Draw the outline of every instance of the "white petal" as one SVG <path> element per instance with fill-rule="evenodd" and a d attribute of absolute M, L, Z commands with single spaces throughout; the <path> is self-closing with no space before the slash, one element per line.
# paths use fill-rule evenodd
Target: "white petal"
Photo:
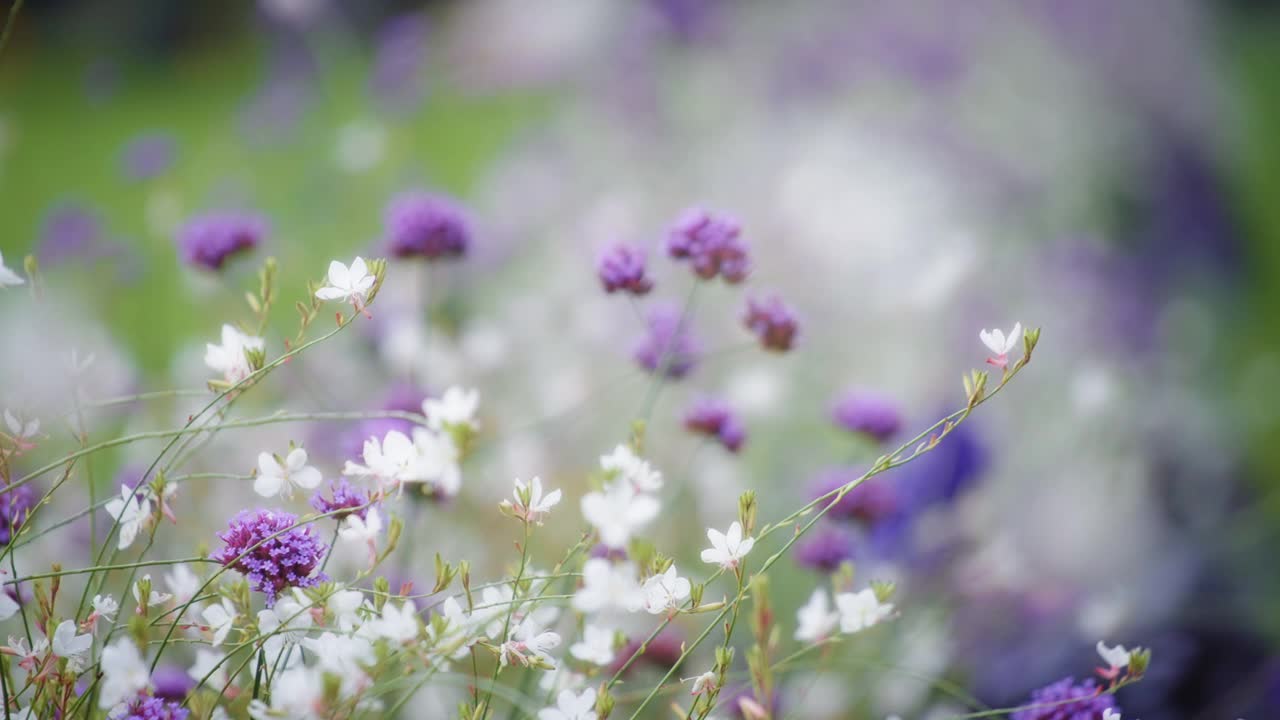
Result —
<path fill-rule="evenodd" d="M 330 262 L 327 274 L 328 281 L 330 285 L 336 288 L 346 289 L 350 287 L 350 272 L 347 266 L 336 260 Z"/>
<path fill-rule="evenodd" d="M 346 291 L 331 287 L 323 287 L 316 291 L 316 297 L 322 300 L 335 300 L 345 298 L 348 294 Z"/>
<path fill-rule="evenodd" d="M 365 261 L 362 257 L 357 256 L 350 265 L 350 272 L 347 282 L 354 282 L 368 276 L 368 269 Z"/>
<path fill-rule="evenodd" d="M 304 489 L 314 489 L 319 486 L 323 479 L 322 473 L 317 468 L 311 467 L 304 467 L 299 471 L 292 473 L 290 478 L 295 484 Z"/>
<path fill-rule="evenodd" d="M 269 498 L 278 495 L 281 491 L 285 483 L 282 477 L 275 475 L 259 474 L 254 482 L 254 489 L 256 493 L 263 497 Z"/>

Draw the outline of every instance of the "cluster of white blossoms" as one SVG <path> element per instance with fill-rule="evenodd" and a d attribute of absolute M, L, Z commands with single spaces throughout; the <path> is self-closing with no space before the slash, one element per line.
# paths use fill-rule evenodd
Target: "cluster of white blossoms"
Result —
<path fill-rule="evenodd" d="M 213 371 L 220 374 L 226 383 L 233 385 L 241 382 L 262 365 L 261 357 L 265 349 L 265 341 L 262 337 L 250 335 L 229 324 L 223 324 L 221 331 L 221 344 L 206 344 L 205 364 Z"/>
<path fill-rule="evenodd" d="M 637 457 L 627 445 L 619 445 L 611 454 L 601 457 L 600 465 L 606 476 L 602 489 L 588 493 L 581 499 L 581 510 L 586 521 L 596 529 L 603 544 L 612 549 L 624 549 L 635 532 L 651 522 L 659 513 L 660 503 L 654 494 L 662 488 L 663 482 L 661 474 L 651 468 L 647 462 Z"/>
<path fill-rule="evenodd" d="M 837 593 L 835 597 L 835 606 L 833 610 L 827 590 L 820 588 L 814 590 L 809 600 L 797 613 L 797 629 L 794 637 L 800 642 L 817 643 L 831 637 L 837 630 L 841 633 L 852 634 L 872 627 L 892 617 L 894 610 L 892 603 L 884 602 L 872 587 L 856 592 Z"/>

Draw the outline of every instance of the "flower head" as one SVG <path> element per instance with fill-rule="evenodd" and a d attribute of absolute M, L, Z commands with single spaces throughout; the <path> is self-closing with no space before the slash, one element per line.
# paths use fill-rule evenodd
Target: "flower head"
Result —
<path fill-rule="evenodd" d="M 573 596 L 572 605 L 578 612 L 589 613 L 611 610 L 620 610 L 626 612 L 633 612 L 639 609 L 644 601 L 637 578 L 637 570 L 635 564 L 630 562 L 612 563 L 602 558 L 590 558 L 585 562 L 582 573 L 583 584 Z"/>
<path fill-rule="evenodd" d="M 847 531 L 834 527 L 827 527 L 815 532 L 795 549 L 796 561 L 802 566 L 827 573 L 833 573 L 845 562 L 853 558 L 853 539 Z"/>
<path fill-rule="evenodd" d="M 839 610 L 841 631 L 847 633 L 855 633 L 874 626 L 892 616 L 893 604 L 881 602 L 873 589 L 867 588 L 855 593 L 841 593 L 836 596 L 836 604 Z"/>
<path fill-rule="evenodd" d="M 770 296 L 762 299 L 748 298 L 746 309 L 743 315 L 743 323 L 758 338 L 765 349 L 784 352 L 792 348 L 799 333 L 799 323 L 793 311 L 778 296 Z"/>
<path fill-rule="evenodd" d="M 689 260 L 695 273 L 703 279 L 711 279 L 718 275 L 729 283 L 738 283 L 745 279 L 751 268 L 750 258 L 746 244 L 740 238 L 741 228 L 737 221 L 727 217 L 713 215 L 699 208 L 693 208 L 685 212 L 668 234 L 667 243 L 668 254 L 676 260 Z"/>
<path fill-rule="evenodd" d="M 1077 685 L 1073 678 L 1068 677 L 1033 692 L 1027 707 L 1012 714 L 1011 720 L 1101 720 L 1107 710 L 1118 710 L 1114 696 L 1110 694 L 1100 694 L 1098 688 L 1092 679 L 1088 679 Z"/>
<path fill-rule="evenodd" d="M 796 640 L 805 643 L 816 643 L 831 635 L 839 627 L 840 615 L 833 610 L 828 594 L 823 588 L 817 588 L 811 595 L 810 599 L 797 613 L 797 627 L 795 635 Z"/>
<path fill-rule="evenodd" d="M 874 523 L 892 516 L 898 507 L 897 491 L 889 483 L 872 480 L 859 483 L 841 498 L 830 510 L 829 517 L 834 520 L 856 520 L 868 523 Z M 808 496 L 815 499 L 826 496 L 859 479 L 863 473 L 853 468 L 833 468 L 819 474 L 810 485 Z"/>
<path fill-rule="evenodd" d="M 258 455 L 258 473 L 254 483 L 254 490 L 261 496 L 270 498 L 279 495 L 291 497 L 294 486 L 307 490 L 315 489 L 322 480 L 320 471 L 307 464 L 308 458 L 307 452 L 302 448 L 293 448 L 283 460 L 270 453 L 263 452 Z"/>
<path fill-rule="evenodd" d="M 555 632 L 543 630 L 532 617 L 526 617 L 516 627 L 507 641 L 499 647 L 500 664 L 503 668 L 509 664 L 517 664 L 527 667 L 540 667 L 546 669 L 556 668 L 556 660 L 548 652 L 561 644 L 561 637 Z"/>
<path fill-rule="evenodd" d="M 368 547 L 371 566 L 377 561 L 376 541 L 383 528 L 383 521 L 376 507 L 370 507 L 363 516 L 358 514 L 350 514 L 340 523 L 338 532 L 340 540 L 351 543 L 364 544 Z"/>
<path fill-rule="evenodd" d="M 206 344 L 205 364 L 212 370 L 222 374 L 225 381 L 231 384 L 236 384 L 248 377 L 255 369 L 250 354 L 261 353 L 265 347 L 263 338 L 245 334 L 232 325 L 224 324 L 221 331 L 221 345 Z"/>
<path fill-rule="evenodd" d="M 35 503 L 34 492 L 31 485 L 26 484 L 15 487 L 4 486 L 0 488 L 0 545 L 7 545 L 26 521 Z"/>
<path fill-rule="evenodd" d="M 569 689 L 561 690 L 557 697 L 555 706 L 538 711 L 538 720 L 597 720 L 598 716 L 594 709 L 596 702 L 596 689 L 588 688 L 578 694 Z"/>
<path fill-rule="evenodd" d="M 613 662 L 615 655 L 614 647 L 615 633 L 612 629 L 594 624 L 585 624 L 581 641 L 570 646 L 569 651 L 572 656 L 587 663 L 599 666 L 606 666 Z"/>
<path fill-rule="evenodd" d="M 461 258 L 465 255 L 471 242 L 472 232 L 464 212 L 451 198 L 424 192 L 412 192 L 398 196 L 388 205 L 384 218 L 390 255 L 400 258 L 422 257 L 429 262 Z"/>
<path fill-rule="evenodd" d="M 628 445 L 618 444 L 613 452 L 600 458 L 600 468 L 610 475 L 610 480 L 616 480 L 630 484 L 639 492 L 656 492 L 663 487 L 662 473 L 651 467 L 649 463 L 636 455 Z"/>
<path fill-rule="evenodd" d="M 611 247 L 600 256 L 597 266 L 598 276 L 605 291 L 611 294 L 619 290 L 635 296 L 646 295 L 653 288 L 653 282 L 646 274 L 646 256 L 643 249 L 620 243 Z"/>
<path fill-rule="evenodd" d="M 216 647 L 222 644 L 233 627 L 237 612 L 233 604 L 224 597 L 220 603 L 215 605 L 211 604 L 203 609 L 202 614 L 203 619 L 213 633 L 212 646 Z"/>
<path fill-rule="evenodd" d="M 68 668 L 77 672 L 83 665 L 85 658 L 93 643 L 93 636 L 89 634 L 77 634 L 77 626 L 74 620 L 63 620 L 56 628 L 50 640 L 50 647 L 54 655 L 67 660 Z"/>
<path fill-rule="evenodd" d="M 646 525 L 656 517 L 660 508 L 659 501 L 649 495 L 638 493 L 633 486 L 627 483 L 612 483 L 602 490 L 586 494 L 581 501 L 581 508 L 584 518 L 599 531 L 601 543 L 611 548 L 623 548 L 638 529 Z"/>
<path fill-rule="evenodd" d="M 989 331 L 984 329 L 980 333 L 980 339 L 993 355 L 988 359 L 987 363 L 1002 369 L 1006 369 L 1008 362 L 1008 355 L 1021 339 L 1023 334 L 1020 323 L 1016 323 L 1007 336 L 998 328 Z"/>
<path fill-rule="evenodd" d="M 327 284 L 316 291 L 315 296 L 322 300 L 337 300 L 350 302 L 358 308 L 362 308 L 367 303 L 368 297 L 377 280 L 377 276 L 369 273 L 368 265 L 363 258 L 357 256 L 349 266 L 335 260 L 330 263 L 327 274 Z"/>
<path fill-rule="evenodd" d="M 1117 644 L 1115 647 L 1107 647 L 1104 642 L 1099 640 L 1096 647 L 1098 653 L 1112 670 L 1117 670 L 1122 669 L 1128 666 L 1131 658 L 1131 652 L 1122 645 Z"/>
<path fill-rule="evenodd" d="M 104 510 L 108 515 L 118 526 L 118 549 L 123 550 L 132 545 L 139 531 L 150 516 L 150 501 L 144 496 L 140 496 L 126 485 L 121 485 L 121 497 L 109 501 L 104 504 Z"/>
<path fill-rule="evenodd" d="M 267 224 L 260 216 L 233 212 L 216 212 L 193 217 L 179 230 L 177 242 L 184 261 L 190 265 L 213 271 L 219 271 L 228 259 L 237 254 L 253 249 L 260 244 L 267 231 Z"/>
<path fill-rule="evenodd" d="M 746 441 L 746 430 L 740 419 L 724 401 L 711 398 L 701 398 L 685 414 L 684 425 L 689 431 L 707 436 L 718 441 L 721 445 L 731 452 L 737 453 Z"/>
<path fill-rule="evenodd" d="M 103 674 L 100 685 L 99 704 L 100 709 L 111 709 L 147 688 L 150 682 L 149 669 L 133 640 L 126 637 L 122 637 L 103 648 L 99 666 Z"/>
<path fill-rule="evenodd" d="M 173 137 L 166 133 L 146 133 L 135 138 L 126 145 L 122 154 L 122 169 L 125 176 L 134 181 L 148 180 L 162 174 L 172 165 L 176 148 L 176 143 Z"/>
<path fill-rule="evenodd" d="M 847 392 L 836 402 L 831 413 L 832 420 L 840 427 L 850 432 L 863 434 L 878 442 L 884 442 L 896 434 L 902 426 L 901 413 L 896 403 L 888 396 L 878 392 L 859 388 Z"/>
<path fill-rule="evenodd" d="M 23 278 L 4 264 L 2 252 L 0 255 L 0 288 L 21 285 L 26 282 Z"/>
<path fill-rule="evenodd" d="M 685 599 L 689 598 L 691 591 L 691 583 L 687 578 L 679 577 L 677 567 L 673 564 L 662 573 L 649 577 L 645 582 L 642 589 L 643 595 L 643 606 L 646 611 L 652 614 L 658 614 L 679 608 Z"/>
<path fill-rule="evenodd" d="M 370 500 L 367 494 L 356 490 L 344 477 L 330 484 L 330 498 L 325 498 L 322 492 L 318 492 L 311 498 L 311 506 L 321 513 L 330 515 L 340 522 L 349 515 L 358 515 L 363 517 L 369 508 L 364 506 L 369 504 Z"/>
<path fill-rule="evenodd" d="M 422 404 L 423 413 L 427 418 L 428 428 L 438 431 L 452 427 L 460 427 L 475 430 L 479 427 L 475 418 L 480 398 L 477 390 L 458 387 L 449 387 L 440 399 L 426 398 Z"/>
<path fill-rule="evenodd" d="M 633 359 L 647 371 L 662 374 L 669 378 L 676 379 L 684 377 L 695 367 L 702 353 L 701 346 L 689 332 L 682 321 L 680 312 L 671 305 L 658 305 L 651 309 L 647 317 L 647 334 L 633 351 Z"/>
<path fill-rule="evenodd" d="M 514 482 L 515 488 L 513 494 L 515 502 L 510 506 L 515 516 L 529 522 L 536 522 L 541 524 L 542 518 L 556 505 L 560 502 L 562 493 L 558 488 L 544 495 L 542 482 L 539 477 L 535 477 L 527 484 L 518 478 Z"/>
<path fill-rule="evenodd" d="M 742 526 L 738 521 L 734 521 L 729 527 L 726 533 L 721 533 L 713 528 L 707 529 L 707 536 L 713 547 L 701 551 L 701 558 L 705 563 L 718 564 L 727 569 L 737 568 L 743 558 L 750 552 L 754 545 L 755 538 L 744 538 Z"/>
<path fill-rule="evenodd" d="M 702 695 L 716 690 L 718 686 L 718 677 L 714 671 L 707 671 L 692 679 L 693 682 L 690 694 L 694 696 Z"/>
<path fill-rule="evenodd" d="M 326 545 L 314 536 L 312 526 L 296 527 L 297 519 L 293 514 L 269 510 L 241 511 L 232 522 L 228 530 L 217 535 L 226 545 L 211 555 L 211 558 L 246 575 L 254 589 L 265 594 L 268 607 L 272 606 L 281 591 L 290 587 L 311 587 L 325 579 L 322 573 L 314 576 L 327 549 Z"/>

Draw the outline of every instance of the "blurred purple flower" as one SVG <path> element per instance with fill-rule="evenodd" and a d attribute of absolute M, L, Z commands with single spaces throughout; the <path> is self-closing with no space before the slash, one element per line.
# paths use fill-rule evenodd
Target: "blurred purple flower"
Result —
<path fill-rule="evenodd" d="M 179 231 L 177 240 L 183 260 L 191 265 L 213 271 L 220 270 L 228 259 L 237 254 L 251 250 L 260 244 L 267 231 L 267 223 L 260 216 L 236 212 L 214 212 L 192 217 Z"/>
<path fill-rule="evenodd" d="M 746 432 L 742 422 L 725 402 L 712 398 L 700 398 L 686 413 L 684 419 L 684 427 L 694 433 L 705 435 L 717 440 L 728 450 L 735 453 L 739 451 L 745 442 Z"/>
<path fill-rule="evenodd" d="M 682 655 L 684 639 L 678 632 L 669 626 L 647 643 L 643 642 L 644 638 L 629 639 L 625 645 L 618 651 L 609 672 L 615 674 L 627 667 L 627 673 L 631 673 L 642 663 L 664 670 L 675 667 L 679 662 Z M 628 661 L 640 651 L 644 647 L 643 654 L 628 666 Z"/>
<path fill-rule="evenodd" d="M 399 195 L 389 204 L 384 217 L 390 253 L 399 258 L 421 257 L 431 261 L 461 258 L 466 254 L 471 241 L 472 232 L 465 214 L 456 202 L 446 196 L 419 191 Z"/>
<path fill-rule="evenodd" d="M 289 513 L 270 510 L 244 511 L 234 518 L 228 530 L 217 535 L 226 545 L 210 556 L 214 560 L 245 575 L 254 590 L 265 593 L 267 607 L 273 606 L 279 593 L 289 587 L 311 587 L 326 579 L 323 573 L 312 575 L 318 568 L 328 547 L 313 535 L 313 526 L 296 527 L 297 517 Z"/>
<path fill-rule="evenodd" d="M 647 334 L 633 351 L 633 358 L 642 367 L 651 372 L 659 372 L 672 379 L 682 378 L 695 367 L 701 354 L 701 346 L 682 324 L 680 311 L 669 305 L 657 305 L 650 310 L 647 317 Z"/>
<path fill-rule="evenodd" d="M 798 333 L 798 321 L 792 310 L 776 295 L 761 299 L 749 298 L 743 320 L 746 327 L 758 337 L 763 347 L 767 349 L 784 352 L 792 348 Z"/>
<path fill-rule="evenodd" d="M 36 501 L 35 494 L 30 483 L 14 487 L 5 487 L 0 490 L 0 545 L 7 545 L 26 521 Z"/>
<path fill-rule="evenodd" d="M 181 702 L 195 686 L 195 680 L 182 668 L 175 665 L 164 664 L 156 668 L 151 678 L 155 696 L 165 700 Z"/>
<path fill-rule="evenodd" d="M 51 210 L 43 220 L 37 254 L 41 265 L 49 267 L 72 259 L 85 260 L 97 259 L 111 252 L 104 243 L 104 232 L 101 217 L 89 207 L 75 203 L 64 203 Z"/>
<path fill-rule="evenodd" d="M 191 712 L 176 702 L 168 701 L 160 697 L 143 694 L 136 697 L 125 705 L 123 709 L 115 711 L 111 716 L 114 720 L 186 720 Z"/>
<path fill-rule="evenodd" d="M 393 17 L 386 22 L 378 33 L 376 55 L 370 83 L 373 92 L 387 110 L 405 112 L 415 111 L 422 102 L 424 95 L 424 68 L 427 58 L 428 23 L 424 13 L 410 13 Z"/>
<path fill-rule="evenodd" d="M 636 296 L 646 295 L 652 288 L 653 283 L 646 273 L 646 252 L 641 248 L 619 243 L 606 250 L 599 258 L 597 269 L 600 280 L 605 291 L 611 294 L 620 290 Z"/>
<path fill-rule="evenodd" d="M 728 283 L 738 283 L 745 279 L 751 268 L 747 245 L 740 239 L 741 227 L 736 220 L 721 216 L 714 216 L 699 208 L 693 208 L 685 212 L 668 234 L 667 243 L 667 252 L 673 259 L 690 261 L 695 273 L 703 279 L 712 279 L 718 274 Z"/>
<path fill-rule="evenodd" d="M 168 133 L 146 133 L 135 138 L 126 145 L 122 154 L 122 172 L 129 180 L 142 181 L 159 176 L 171 167 L 176 151 L 176 140 Z"/>
<path fill-rule="evenodd" d="M 835 572 L 842 563 L 853 560 L 854 554 L 854 543 L 852 535 L 846 530 L 837 527 L 827 526 L 819 529 L 794 549 L 796 561 L 801 566 L 827 573 Z"/>
<path fill-rule="evenodd" d="M 835 423 L 848 431 L 867 435 L 878 442 L 886 441 L 898 432 L 902 424 L 902 418 L 898 406 L 889 396 L 875 391 L 863 389 L 855 389 L 846 393 L 837 401 L 832 410 L 832 418 Z"/>
<path fill-rule="evenodd" d="M 1029 704 L 1045 706 L 1027 708 L 1011 714 L 1011 720 L 1102 720 L 1104 711 L 1108 709 L 1118 710 L 1114 696 L 1107 694 L 1101 694 L 1093 679 L 1088 679 L 1077 685 L 1073 678 L 1069 677 L 1037 690 L 1033 691 Z M 1079 702 L 1069 702 L 1077 698 Z"/>
<path fill-rule="evenodd" d="M 871 478 L 857 485 L 835 504 L 827 516 L 834 520 L 855 520 L 870 524 L 874 524 L 893 515 L 898 507 L 897 493 L 887 478 Z M 856 480 L 863 475 L 863 471 L 851 468 L 833 468 L 822 473 L 811 483 L 808 494 L 811 500 L 822 497 Z"/>
<path fill-rule="evenodd" d="M 330 498 L 324 497 L 323 491 L 316 491 L 311 500 L 311 506 L 321 513 L 336 513 L 330 517 L 339 522 L 348 516 L 353 514 L 365 519 L 368 510 L 366 506 L 370 499 L 367 492 L 358 492 L 344 477 L 330 484 Z"/>
<path fill-rule="evenodd" d="M 372 418 L 361 421 L 346 437 L 341 445 L 345 452 L 345 458 L 358 458 L 362 455 L 364 442 L 371 437 L 383 438 L 387 432 L 395 430 L 410 436 L 415 423 L 406 419 L 391 417 Z M 428 393 L 412 383 L 403 382 L 392 384 L 379 408 L 383 410 L 416 413 L 422 413 L 424 400 L 428 397 Z"/>
<path fill-rule="evenodd" d="M 975 484 L 988 465 L 988 451 L 980 441 L 976 429 L 971 421 L 956 427 L 931 451 L 896 470 L 887 478 L 897 490 L 901 509 L 914 513 L 933 505 L 951 502 Z"/>

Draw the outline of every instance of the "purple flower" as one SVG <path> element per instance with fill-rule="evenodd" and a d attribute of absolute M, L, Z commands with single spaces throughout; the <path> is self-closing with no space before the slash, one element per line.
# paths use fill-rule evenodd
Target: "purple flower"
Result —
<path fill-rule="evenodd" d="M 319 513 L 336 513 L 330 516 L 339 522 L 348 516 L 354 514 L 362 518 L 366 516 L 369 500 L 368 494 L 357 491 L 346 479 L 342 478 L 330 485 L 330 498 L 325 498 L 322 491 L 317 491 L 311 500 L 311 504 Z"/>
<path fill-rule="evenodd" d="M 453 200 L 444 196 L 420 191 L 415 191 L 400 195 L 392 200 L 385 213 L 384 218 L 390 253 L 399 258 L 421 257 L 431 261 L 460 258 L 466 254 L 471 241 L 471 230 L 464 212 Z"/>
<path fill-rule="evenodd" d="M 640 366 L 651 372 L 659 372 L 672 379 L 684 377 L 694 368 L 701 354 L 701 347 L 682 324 L 680 312 L 670 305 L 659 305 L 649 311 L 647 319 L 647 334 L 633 351 L 633 357 Z"/>
<path fill-rule="evenodd" d="M 871 524 L 892 516 L 898 508 L 897 493 L 886 478 L 870 478 L 855 487 L 842 497 L 828 513 L 828 517 L 837 520 L 856 520 Z M 815 499 L 826 495 L 858 479 L 864 473 L 852 468 L 836 468 L 827 471 L 818 476 L 810 486 L 809 497 Z"/>
<path fill-rule="evenodd" d="M 229 257 L 254 248 L 259 245 L 267 231 L 266 221 L 255 215 L 233 212 L 215 212 L 193 217 L 179 230 L 178 243 L 183 260 L 191 265 L 214 271 L 220 270 Z"/>
<path fill-rule="evenodd" d="M 743 318 L 744 325 L 755 334 L 766 349 L 784 352 L 792 348 L 798 333 L 798 320 L 790 308 L 776 295 L 761 299 L 749 298 Z"/>
<path fill-rule="evenodd" d="M 835 527 L 826 527 L 818 530 L 796 547 L 795 554 L 797 563 L 801 566 L 827 573 L 833 573 L 845 562 L 854 559 L 854 540 L 848 531 Z"/>
<path fill-rule="evenodd" d="M 136 181 L 148 180 L 163 174 L 172 164 L 176 148 L 176 143 L 173 137 L 166 133 L 149 133 L 138 136 L 126 145 L 122 154 L 122 173 L 129 179 Z"/>
<path fill-rule="evenodd" d="M 279 592 L 290 587 L 311 587 L 326 579 L 323 573 L 314 576 L 328 547 L 313 535 L 312 526 L 296 527 L 297 517 L 289 513 L 270 510 L 246 511 L 238 514 L 227 531 L 217 535 L 227 545 L 212 555 L 212 559 L 245 575 L 254 589 L 265 594 L 268 607 L 273 606 Z"/>
<path fill-rule="evenodd" d="M 184 708 L 177 702 L 167 701 L 159 697 L 141 694 L 129 702 L 123 710 L 111 716 L 117 720 L 185 720 L 190 716 L 190 711 Z"/>
<path fill-rule="evenodd" d="M 109 252 L 104 243 L 103 222 L 95 209 L 75 203 L 64 203 L 51 210 L 45 217 L 41 229 L 38 256 L 42 266 L 51 266 L 70 259 L 93 260 Z"/>
<path fill-rule="evenodd" d="M 728 450 L 735 453 L 740 450 L 746 439 L 745 428 L 740 420 L 727 404 L 720 400 L 709 398 L 701 398 L 686 413 L 684 419 L 684 427 L 692 432 L 709 436 L 717 440 Z"/>
<path fill-rule="evenodd" d="M 195 680 L 182 668 L 175 665 L 160 665 L 153 673 L 151 678 L 155 696 L 161 699 L 181 702 L 195 686 Z"/>
<path fill-rule="evenodd" d="M 25 484 L 14 487 L 5 487 L 0 490 L 0 545 L 7 545 L 18 531 L 29 516 L 36 499 L 31 485 Z"/>
<path fill-rule="evenodd" d="M 598 275 L 605 291 L 610 294 L 620 290 L 636 296 L 646 295 L 653 287 L 652 281 L 646 274 L 646 256 L 643 249 L 625 244 L 616 244 L 600 256 L 598 263 Z"/>
<path fill-rule="evenodd" d="M 416 110 L 421 103 L 424 95 L 423 70 L 427 57 L 427 44 L 428 24 L 424 13 L 409 13 L 390 18 L 378 32 L 376 56 L 370 83 L 375 94 L 387 109 L 392 111 L 409 112 Z"/>
<path fill-rule="evenodd" d="M 682 656 L 684 638 L 673 627 L 668 627 L 647 643 L 643 643 L 643 638 L 631 639 L 618 651 L 608 672 L 616 674 L 625 666 L 628 674 L 634 671 L 641 664 L 647 664 L 662 670 L 670 669 L 678 664 Z M 636 653 L 642 653 L 633 663 L 627 664 Z"/>
<path fill-rule="evenodd" d="M 751 268 L 747 246 L 740 238 L 741 228 L 737 221 L 727 217 L 714 216 L 699 208 L 687 210 L 670 231 L 667 240 L 667 252 L 673 258 L 679 260 L 690 260 L 695 274 L 704 279 L 713 279 L 718 273 L 727 283 L 737 283 L 745 279 Z"/>
<path fill-rule="evenodd" d="M 359 458 L 363 451 L 364 442 L 371 437 L 383 438 L 389 431 L 396 430 L 411 436 L 414 423 L 409 420 L 393 417 L 364 419 L 344 437 L 341 443 L 347 457 Z M 423 403 L 429 394 L 413 383 L 401 382 L 392 385 L 387 392 L 382 403 L 379 407 L 383 410 L 413 413 L 422 413 Z"/>
<path fill-rule="evenodd" d="M 848 392 L 838 400 L 832 410 L 832 419 L 839 426 L 851 432 L 864 434 L 879 442 L 884 442 L 898 432 L 902 423 L 902 418 L 897 404 L 886 395 L 875 391 L 863 389 L 856 389 Z"/>
<path fill-rule="evenodd" d="M 1039 705 L 1043 707 L 1029 707 L 1012 714 L 1011 720 L 1101 720 L 1106 709 L 1119 710 L 1112 694 L 1101 694 L 1093 679 L 1088 679 L 1077 685 L 1073 678 L 1069 677 L 1037 690 L 1033 691 L 1029 705 Z M 1078 702 L 1069 702 L 1075 698 Z"/>

